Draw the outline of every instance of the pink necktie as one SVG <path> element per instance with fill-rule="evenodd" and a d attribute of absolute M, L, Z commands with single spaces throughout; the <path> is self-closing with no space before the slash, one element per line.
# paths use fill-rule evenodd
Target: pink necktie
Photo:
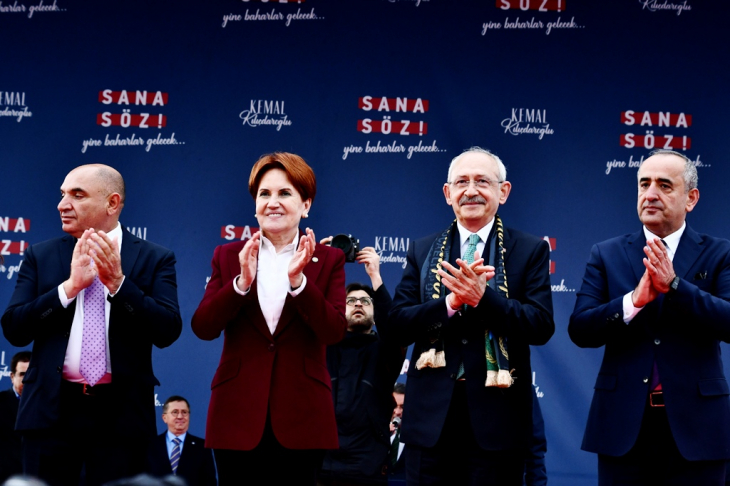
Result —
<path fill-rule="evenodd" d="M 89 287 L 84 290 L 84 316 L 80 368 L 80 372 L 89 385 L 93 386 L 106 374 L 106 337 L 104 287 L 97 276 Z"/>

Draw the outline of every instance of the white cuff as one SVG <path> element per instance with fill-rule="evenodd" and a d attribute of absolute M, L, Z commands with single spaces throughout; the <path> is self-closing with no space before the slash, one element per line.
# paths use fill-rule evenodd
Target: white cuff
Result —
<path fill-rule="evenodd" d="M 59 299 L 61 303 L 64 308 L 67 308 L 70 303 L 74 301 L 76 297 L 69 299 L 64 289 L 63 284 L 58 285 L 58 293 Z"/>
<path fill-rule="evenodd" d="M 237 285 L 237 281 L 238 277 L 237 275 L 236 278 L 233 279 L 233 287 L 236 293 L 237 293 L 240 295 L 247 295 L 247 294 L 250 290 L 250 288 L 244 291 L 240 290 Z"/>
<path fill-rule="evenodd" d="M 291 286 L 290 289 L 289 294 L 293 297 L 297 296 L 303 291 L 305 287 L 307 282 L 306 275 L 302 274 L 302 278 L 303 278 L 301 285 L 296 289 L 295 290 L 291 290 Z"/>
<path fill-rule="evenodd" d="M 632 298 L 633 294 L 633 290 L 623 296 L 623 320 L 627 325 L 644 307 L 634 307 Z"/>

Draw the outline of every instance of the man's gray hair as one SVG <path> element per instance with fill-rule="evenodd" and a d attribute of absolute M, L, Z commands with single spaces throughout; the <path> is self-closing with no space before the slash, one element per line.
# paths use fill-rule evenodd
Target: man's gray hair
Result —
<path fill-rule="evenodd" d="M 452 159 L 448 171 L 447 178 L 447 182 L 452 182 L 452 170 L 455 164 L 464 156 L 471 153 L 480 153 L 489 156 L 496 161 L 498 168 L 498 182 L 505 182 L 507 175 L 506 167 L 499 157 L 490 151 L 477 146 L 473 146 L 463 152 Z"/>
<path fill-rule="evenodd" d="M 687 192 L 698 187 L 698 173 L 694 162 L 685 155 L 677 151 L 665 149 L 658 149 L 651 152 L 647 158 L 642 161 L 639 167 L 640 168 L 647 159 L 655 155 L 672 155 L 681 158 L 685 164 L 683 176 L 685 188 L 685 192 Z M 638 171 L 637 173 L 637 179 L 638 177 Z"/>

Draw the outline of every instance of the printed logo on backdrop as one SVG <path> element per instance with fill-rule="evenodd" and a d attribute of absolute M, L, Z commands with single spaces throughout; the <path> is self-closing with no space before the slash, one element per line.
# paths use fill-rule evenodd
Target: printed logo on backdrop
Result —
<path fill-rule="evenodd" d="M 620 113 L 620 119 L 627 132 L 620 135 L 619 145 L 627 149 L 645 149 L 650 151 L 658 149 L 665 149 L 677 151 L 683 153 L 692 148 L 692 139 L 686 132 L 691 128 L 693 120 L 692 115 L 682 112 L 674 113 L 667 111 L 652 112 L 648 111 L 627 110 Z M 610 174 L 612 170 L 617 169 L 630 168 L 637 169 L 646 156 L 636 157 L 631 153 L 627 160 L 625 156 L 607 161 L 605 175 Z M 710 167 L 710 165 L 702 162 L 698 154 L 693 160 L 696 167 Z"/>
<path fill-rule="evenodd" d="M 556 272 L 556 263 L 552 258 L 552 254 L 557 248 L 557 241 L 555 237 L 544 236 L 543 239 L 549 244 L 551 257 L 549 265 L 549 271 L 550 275 L 554 275 Z M 575 292 L 575 288 L 568 288 L 565 284 L 565 279 L 561 279 L 560 283 L 558 284 L 551 285 L 552 292 Z"/>
<path fill-rule="evenodd" d="M 504 19 L 489 20 L 481 24 L 481 36 L 498 31 L 531 30 L 542 32 L 548 35 L 557 30 L 583 29 L 585 27 L 576 23 L 574 15 L 569 18 L 566 12 L 566 0 L 496 0 L 496 8 L 506 13 Z"/>
<path fill-rule="evenodd" d="M 285 100 L 270 100 L 252 99 L 249 103 L 248 107 L 239 114 L 239 118 L 242 120 L 243 126 L 247 126 L 256 128 L 263 126 L 275 127 L 276 131 L 280 131 L 283 126 L 288 127 L 292 125 L 292 121 L 290 120 L 285 112 Z"/>
<path fill-rule="evenodd" d="M 50 2 L 46 0 L 30 1 L 18 1 L 16 0 L 12 2 L 13 3 L 0 1 L 0 14 L 20 14 L 30 19 L 34 18 L 35 14 L 60 12 L 64 12 L 67 10 L 59 7 L 56 0 Z"/>
<path fill-rule="evenodd" d="M 637 0 L 641 6 L 642 10 L 647 10 L 651 12 L 667 12 L 676 13 L 677 17 L 685 11 L 689 12 L 693 9 L 687 0 L 681 2 L 677 1 L 661 0 Z"/>
<path fill-rule="evenodd" d="M 6 356 L 12 359 L 13 354 L 9 353 L 6 354 L 5 350 L 0 351 L 0 383 L 4 377 L 7 377 L 10 382 L 10 376 L 11 372 L 10 365 L 10 359 L 6 360 Z"/>
<path fill-rule="evenodd" d="M 388 236 L 376 236 L 373 247 L 380 258 L 380 264 L 386 264 L 395 263 L 401 266 L 401 268 L 405 269 L 407 260 L 406 256 L 409 246 L 410 240 L 409 238 Z"/>
<path fill-rule="evenodd" d="M 0 91 L 0 117 L 14 118 L 19 123 L 24 119 L 22 118 L 32 117 L 32 112 L 30 112 L 25 100 L 26 96 L 26 92 L 8 91 Z"/>
<path fill-rule="evenodd" d="M 147 227 L 133 227 L 127 226 L 126 229 L 133 235 L 141 239 L 146 240 L 147 240 Z"/>
<path fill-rule="evenodd" d="M 153 147 L 186 144 L 176 139 L 175 132 L 164 134 L 161 130 L 167 127 L 167 116 L 161 112 L 169 103 L 169 94 L 161 91 L 135 90 L 114 91 L 108 88 L 98 92 L 98 100 L 104 111 L 96 114 L 96 125 L 103 128 L 108 128 L 110 133 L 106 133 L 103 139 L 91 137 L 82 141 L 81 153 L 87 153 L 91 148 L 110 147 L 137 147 L 147 152 Z"/>
<path fill-rule="evenodd" d="M 228 13 L 223 14 L 222 21 L 222 28 L 226 28 L 230 23 L 239 22 L 261 22 L 278 24 L 284 27 L 288 27 L 302 21 L 315 20 L 324 20 L 324 17 L 315 12 L 315 7 L 302 7 L 301 4 L 306 0 L 238 0 L 234 2 L 238 8 Z M 241 2 L 244 4 L 242 12 Z"/>
<path fill-rule="evenodd" d="M 443 152 L 447 151 L 438 147 L 435 138 L 430 143 L 422 138 L 428 134 L 428 123 L 423 120 L 429 110 L 429 100 L 421 98 L 375 96 L 367 95 L 358 99 L 358 107 L 363 117 L 358 119 L 356 125 L 356 131 L 368 137 L 364 144 L 351 144 L 343 148 L 343 161 L 351 154 L 367 154 L 400 153 L 410 159 L 414 154 Z M 412 138 L 418 138 L 418 144 Z M 383 140 L 383 135 L 388 137 Z"/>
<path fill-rule="evenodd" d="M 31 225 L 30 219 L 22 217 L 18 217 L 0 216 L 0 275 L 4 274 L 8 280 L 12 279 L 19 271 L 23 261 L 22 257 L 29 244 L 25 239 L 28 231 L 30 231 Z"/>
<path fill-rule="evenodd" d="M 540 386 L 538 385 L 537 384 L 536 375 L 536 371 L 532 371 L 532 383 L 533 389 L 535 393 L 538 398 L 542 398 L 544 396 L 544 392 L 540 390 Z"/>
<path fill-rule="evenodd" d="M 521 108 L 511 108 L 511 116 L 502 120 L 501 125 L 505 130 L 505 134 L 509 134 L 514 136 L 523 135 L 536 135 L 540 141 L 546 135 L 553 135 L 554 131 L 547 120 L 547 109 Z"/>

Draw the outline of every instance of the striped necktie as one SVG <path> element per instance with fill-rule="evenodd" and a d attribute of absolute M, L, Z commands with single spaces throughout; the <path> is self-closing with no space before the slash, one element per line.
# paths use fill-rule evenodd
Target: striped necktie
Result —
<path fill-rule="evenodd" d="M 172 440 L 174 444 L 170 458 L 170 462 L 172 471 L 176 476 L 178 467 L 181 454 L 180 447 L 181 440 L 177 437 Z"/>

